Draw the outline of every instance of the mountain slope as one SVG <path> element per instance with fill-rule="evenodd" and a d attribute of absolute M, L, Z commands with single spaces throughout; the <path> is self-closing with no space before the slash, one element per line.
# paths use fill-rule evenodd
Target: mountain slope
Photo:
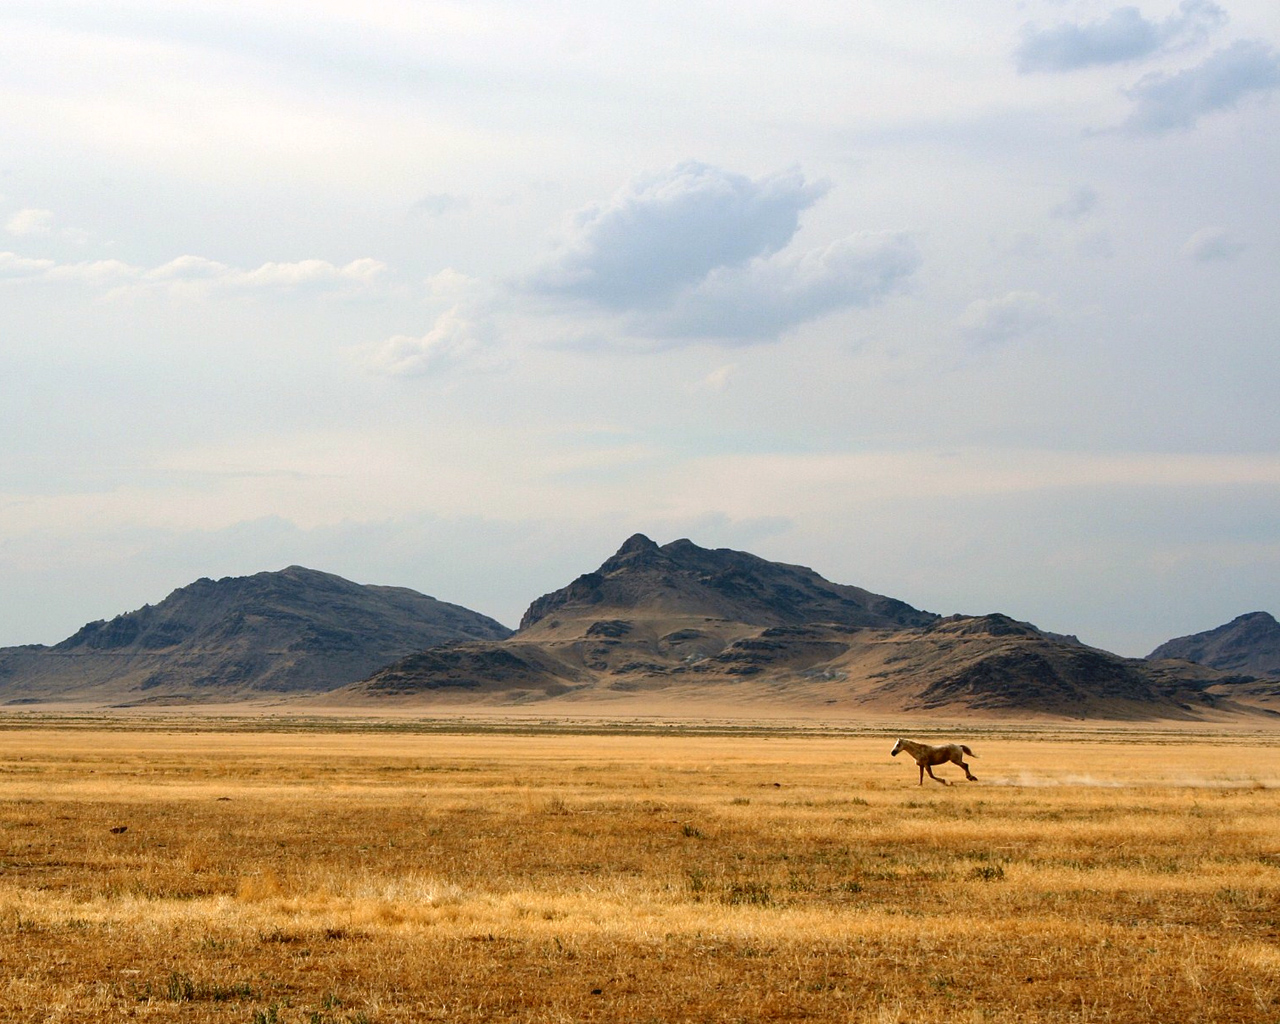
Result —
<path fill-rule="evenodd" d="M 203 579 L 173 592 L 159 604 L 86 625 L 70 638 L 52 647 L 32 646 L 0 650 L 0 699 L 35 699 L 76 696 L 233 698 L 261 692 L 316 692 L 340 687 L 399 657 L 453 639 L 503 639 L 511 630 L 484 616 L 404 588 L 365 586 L 325 573 L 293 565 L 285 570 L 219 580 Z"/>
<path fill-rule="evenodd" d="M 1170 640 L 1156 648 L 1147 658 L 1153 659 L 1180 659 L 1194 662 L 1224 671 L 1276 678 L 1280 678 L 1280 623 L 1269 613 L 1259 611 L 1241 615 L 1229 623 L 1207 631 Z"/>

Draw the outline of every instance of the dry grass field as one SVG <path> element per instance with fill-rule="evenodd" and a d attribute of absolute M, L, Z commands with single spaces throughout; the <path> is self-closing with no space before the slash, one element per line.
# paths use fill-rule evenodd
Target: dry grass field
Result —
<path fill-rule="evenodd" d="M 34 723 L 0 719 L 0 1014 L 4 1022 L 226 1021 L 247 1024 L 388 1024 L 413 1021 L 907 1021 L 1280 1021 L 1280 733 L 1012 730 L 989 726 L 967 733 L 979 782 L 917 787 L 914 762 L 887 756 L 894 736 L 752 730 L 716 736 L 674 729 L 637 734 L 312 728 Z"/>

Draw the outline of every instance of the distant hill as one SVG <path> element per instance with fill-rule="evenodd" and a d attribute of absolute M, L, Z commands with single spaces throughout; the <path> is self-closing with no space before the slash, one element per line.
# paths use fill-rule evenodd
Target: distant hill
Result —
<path fill-rule="evenodd" d="M 1275 678 L 1280 678 L 1280 624 L 1270 613 L 1258 611 L 1239 616 L 1229 623 L 1207 631 L 1170 640 L 1156 648 L 1148 657 L 1152 659 L 1182 659 L 1228 672 Z"/>
<path fill-rule="evenodd" d="M 834 706 L 850 715 L 860 711 L 957 713 L 964 712 L 1122 718 L 1192 717 L 1235 706 L 1229 694 L 1210 691 L 1222 674 L 1193 666 L 1122 658 L 1000 614 L 943 617 L 859 588 L 832 583 L 808 568 L 771 562 L 743 552 L 704 549 L 685 539 L 661 546 L 636 534 L 596 570 L 533 602 L 515 635 L 501 642 L 455 642 L 409 656 L 334 694 L 334 699 L 473 702 L 616 700 L 639 706 L 646 699 L 764 703 L 776 706 Z"/>
<path fill-rule="evenodd" d="M 187 699 L 224 700 L 264 693 L 293 693 L 331 690 L 362 678 L 386 663 L 440 643 L 462 639 L 500 640 L 512 632 L 491 618 L 404 588 L 360 585 L 327 573 L 292 565 L 281 571 L 218 580 L 202 579 L 175 591 L 158 604 L 87 625 L 59 645 L 0 648 L 0 701 L 14 702 L 79 697 L 125 701 Z"/>

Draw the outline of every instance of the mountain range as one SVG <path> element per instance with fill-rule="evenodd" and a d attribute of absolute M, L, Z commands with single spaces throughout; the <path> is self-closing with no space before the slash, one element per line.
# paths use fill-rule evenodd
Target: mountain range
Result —
<path fill-rule="evenodd" d="M 401 588 L 363 586 L 304 567 L 216 581 L 205 579 L 176 591 L 159 604 L 85 626 L 61 644 L 0 649 L 0 701 L 18 703 L 71 698 L 123 704 L 233 700 L 270 694 L 343 705 L 544 704 L 564 706 L 604 703 L 631 714 L 653 708 L 738 707 L 828 711 L 849 716 L 876 713 L 1035 715 L 1110 718 L 1196 718 L 1280 710 L 1280 684 L 1258 680 L 1254 662 L 1213 665 L 1199 648 L 1162 646 L 1147 659 L 1126 659 L 1002 614 L 942 616 L 854 586 L 832 583 L 811 569 L 679 540 L 662 546 L 637 533 L 597 569 L 532 602 L 515 633 L 490 618 Z M 1234 631 L 1236 636 L 1271 635 L 1255 620 Z"/>

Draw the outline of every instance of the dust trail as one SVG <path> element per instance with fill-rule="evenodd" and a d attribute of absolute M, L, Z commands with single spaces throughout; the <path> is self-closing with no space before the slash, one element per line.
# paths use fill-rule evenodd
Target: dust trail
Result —
<path fill-rule="evenodd" d="M 1116 789 L 1151 787 L 1222 790 L 1265 790 L 1280 787 L 1280 780 L 1251 777 L 1214 778 L 1181 776 L 1158 778 L 1102 779 L 1087 775 L 1040 776 L 1029 772 L 1022 772 L 1015 776 L 988 777 L 982 780 L 985 784 L 1021 788 L 1043 788 L 1078 787 Z"/>

